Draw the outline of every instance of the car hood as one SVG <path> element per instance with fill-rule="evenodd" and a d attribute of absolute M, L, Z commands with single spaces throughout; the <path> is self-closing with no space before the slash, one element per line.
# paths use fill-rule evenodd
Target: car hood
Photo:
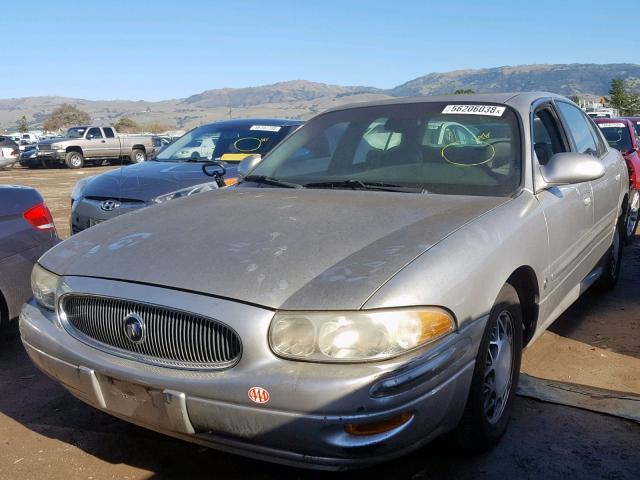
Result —
<path fill-rule="evenodd" d="M 213 181 L 212 177 L 205 175 L 202 168 L 204 163 L 188 162 L 165 162 L 149 161 L 115 169 L 99 175 L 91 179 L 82 191 L 83 197 L 94 197 L 133 200 L 148 202 L 157 196 L 194 185 Z M 227 170 L 227 177 L 234 174 L 236 167 L 231 165 Z"/>
<path fill-rule="evenodd" d="M 77 140 L 82 140 L 81 138 L 79 139 L 74 139 L 63 137 L 59 137 L 61 138 L 55 138 L 43 140 L 40 140 L 36 143 L 39 145 L 50 145 L 54 143 L 60 143 L 72 141 Z"/>
<path fill-rule="evenodd" d="M 260 188 L 228 188 L 200 194 L 140 210 L 104 223 L 73 236 L 47 253 L 40 261 L 44 267 L 58 274 L 96 277 L 146 283 L 189 290 L 279 309 L 357 309 L 392 276 L 423 252 L 466 223 L 510 199 L 502 198 L 332 190 L 304 190 Z"/>

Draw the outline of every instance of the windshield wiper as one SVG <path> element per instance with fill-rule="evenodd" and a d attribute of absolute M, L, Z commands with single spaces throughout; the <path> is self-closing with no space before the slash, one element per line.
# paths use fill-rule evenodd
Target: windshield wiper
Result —
<path fill-rule="evenodd" d="M 355 179 L 346 179 L 348 180 L 343 180 L 319 182 L 304 184 L 304 188 L 350 188 L 356 190 L 373 190 L 399 192 L 418 193 L 426 193 L 426 190 L 421 188 L 411 187 L 395 184 L 382 182 L 366 182 Z"/>
<path fill-rule="evenodd" d="M 275 186 L 287 188 L 292 188 L 299 189 L 304 187 L 300 184 L 289 182 L 281 181 L 275 178 L 262 175 L 250 175 L 243 178 L 242 183 L 246 182 L 250 182 Z"/>

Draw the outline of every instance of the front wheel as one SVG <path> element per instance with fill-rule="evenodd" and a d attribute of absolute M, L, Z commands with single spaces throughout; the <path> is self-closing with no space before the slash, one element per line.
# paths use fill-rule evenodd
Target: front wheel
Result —
<path fill-rule="evenodd" d="M 81 153 L 75 151 L 71 151 L 66 154 L 65 162 L 68 168 L 73 169 L 78 169 L 84 167 L 84 159 Z"/>
<path fill-rule="evenodd" d="M 146 161 L 146 155 L 144 151 L 139 149 L 134 149 L 131 154 L 130 158 L 131 162 L 135 164 L 140 163 Z"/>
<path fill-rule="evenodd" d="M 626 213 L 625 211 L 625 219 L 624 244 L 630 243 L 634 239 L 639 220 L 640 200 L 640 191 L 633 189 L 630 192 Z"/>
<path fill-rule="evenodd" d="M 505 284 L 498 295 L 490 314 L 476 359 L 473 377 L 463 417 L 455 432 L 458 443 L 469 450 L 484 451 L 496 444 L 506 430 L 511 413 L 518 382 L 522 352 L 522 335 L 523 329 L 522 310 L 518 294 L 512 285 Z"/>

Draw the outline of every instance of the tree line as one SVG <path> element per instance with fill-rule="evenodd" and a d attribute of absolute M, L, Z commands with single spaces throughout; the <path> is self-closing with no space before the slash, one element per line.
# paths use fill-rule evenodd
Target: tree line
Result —
<path fill-rule="evenodd" d="M 79 125 L 86 125 L 92 122 L 91 116 L 86 112 L 73 105 L 67 104 L 63 104 L 53 110 L 49 117 L 45 120 L 42 126 L 44 130 L 52 132 L 64 130 L 72 126 Z M 145 132 L 157 134 L 170 130 L 171 126 L 161 122 L 153 122 L 144 124 L 140 124 L 129 118 L 123 117 L 113 125 L 118 132 L 125 133 L 141 133 Z M 26 117 L 24 115 L 18 122 L 18 131 L 23 132 L 28 131 L 28 123 Z"/>

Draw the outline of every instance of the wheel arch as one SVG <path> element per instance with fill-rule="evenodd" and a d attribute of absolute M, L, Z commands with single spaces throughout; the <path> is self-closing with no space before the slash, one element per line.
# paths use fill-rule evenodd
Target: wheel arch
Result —
<path fill-rule="evenodd" d="M 79 154 L 83 156 L 84 156 L 82 148 L 78 146 L 71 146 L 66 148 L 66 153 L 75 152 L 81 153 Z"/>
<path fill-rule="evenodd" d="M 522 308 L 524 329 L 523 334 L 523 346 L 527 345 L 533 337 L 537 326 L 539 311 L 539 289 L 537 276 L 533 268 L 527 265 L 524 265 L 517 268 L 508 278 L 507 283 L 513 286 L 518 294 Z"/>
<path fill-rule="evenodd" d="M 146 153 L 146 148 L 144 145 L 140 144 L 135 144 L 137 145 L 133 145 L 131 149 L 131 154 L 133 154 L 133 151 L 136 150 L 140 150 Z"/>

